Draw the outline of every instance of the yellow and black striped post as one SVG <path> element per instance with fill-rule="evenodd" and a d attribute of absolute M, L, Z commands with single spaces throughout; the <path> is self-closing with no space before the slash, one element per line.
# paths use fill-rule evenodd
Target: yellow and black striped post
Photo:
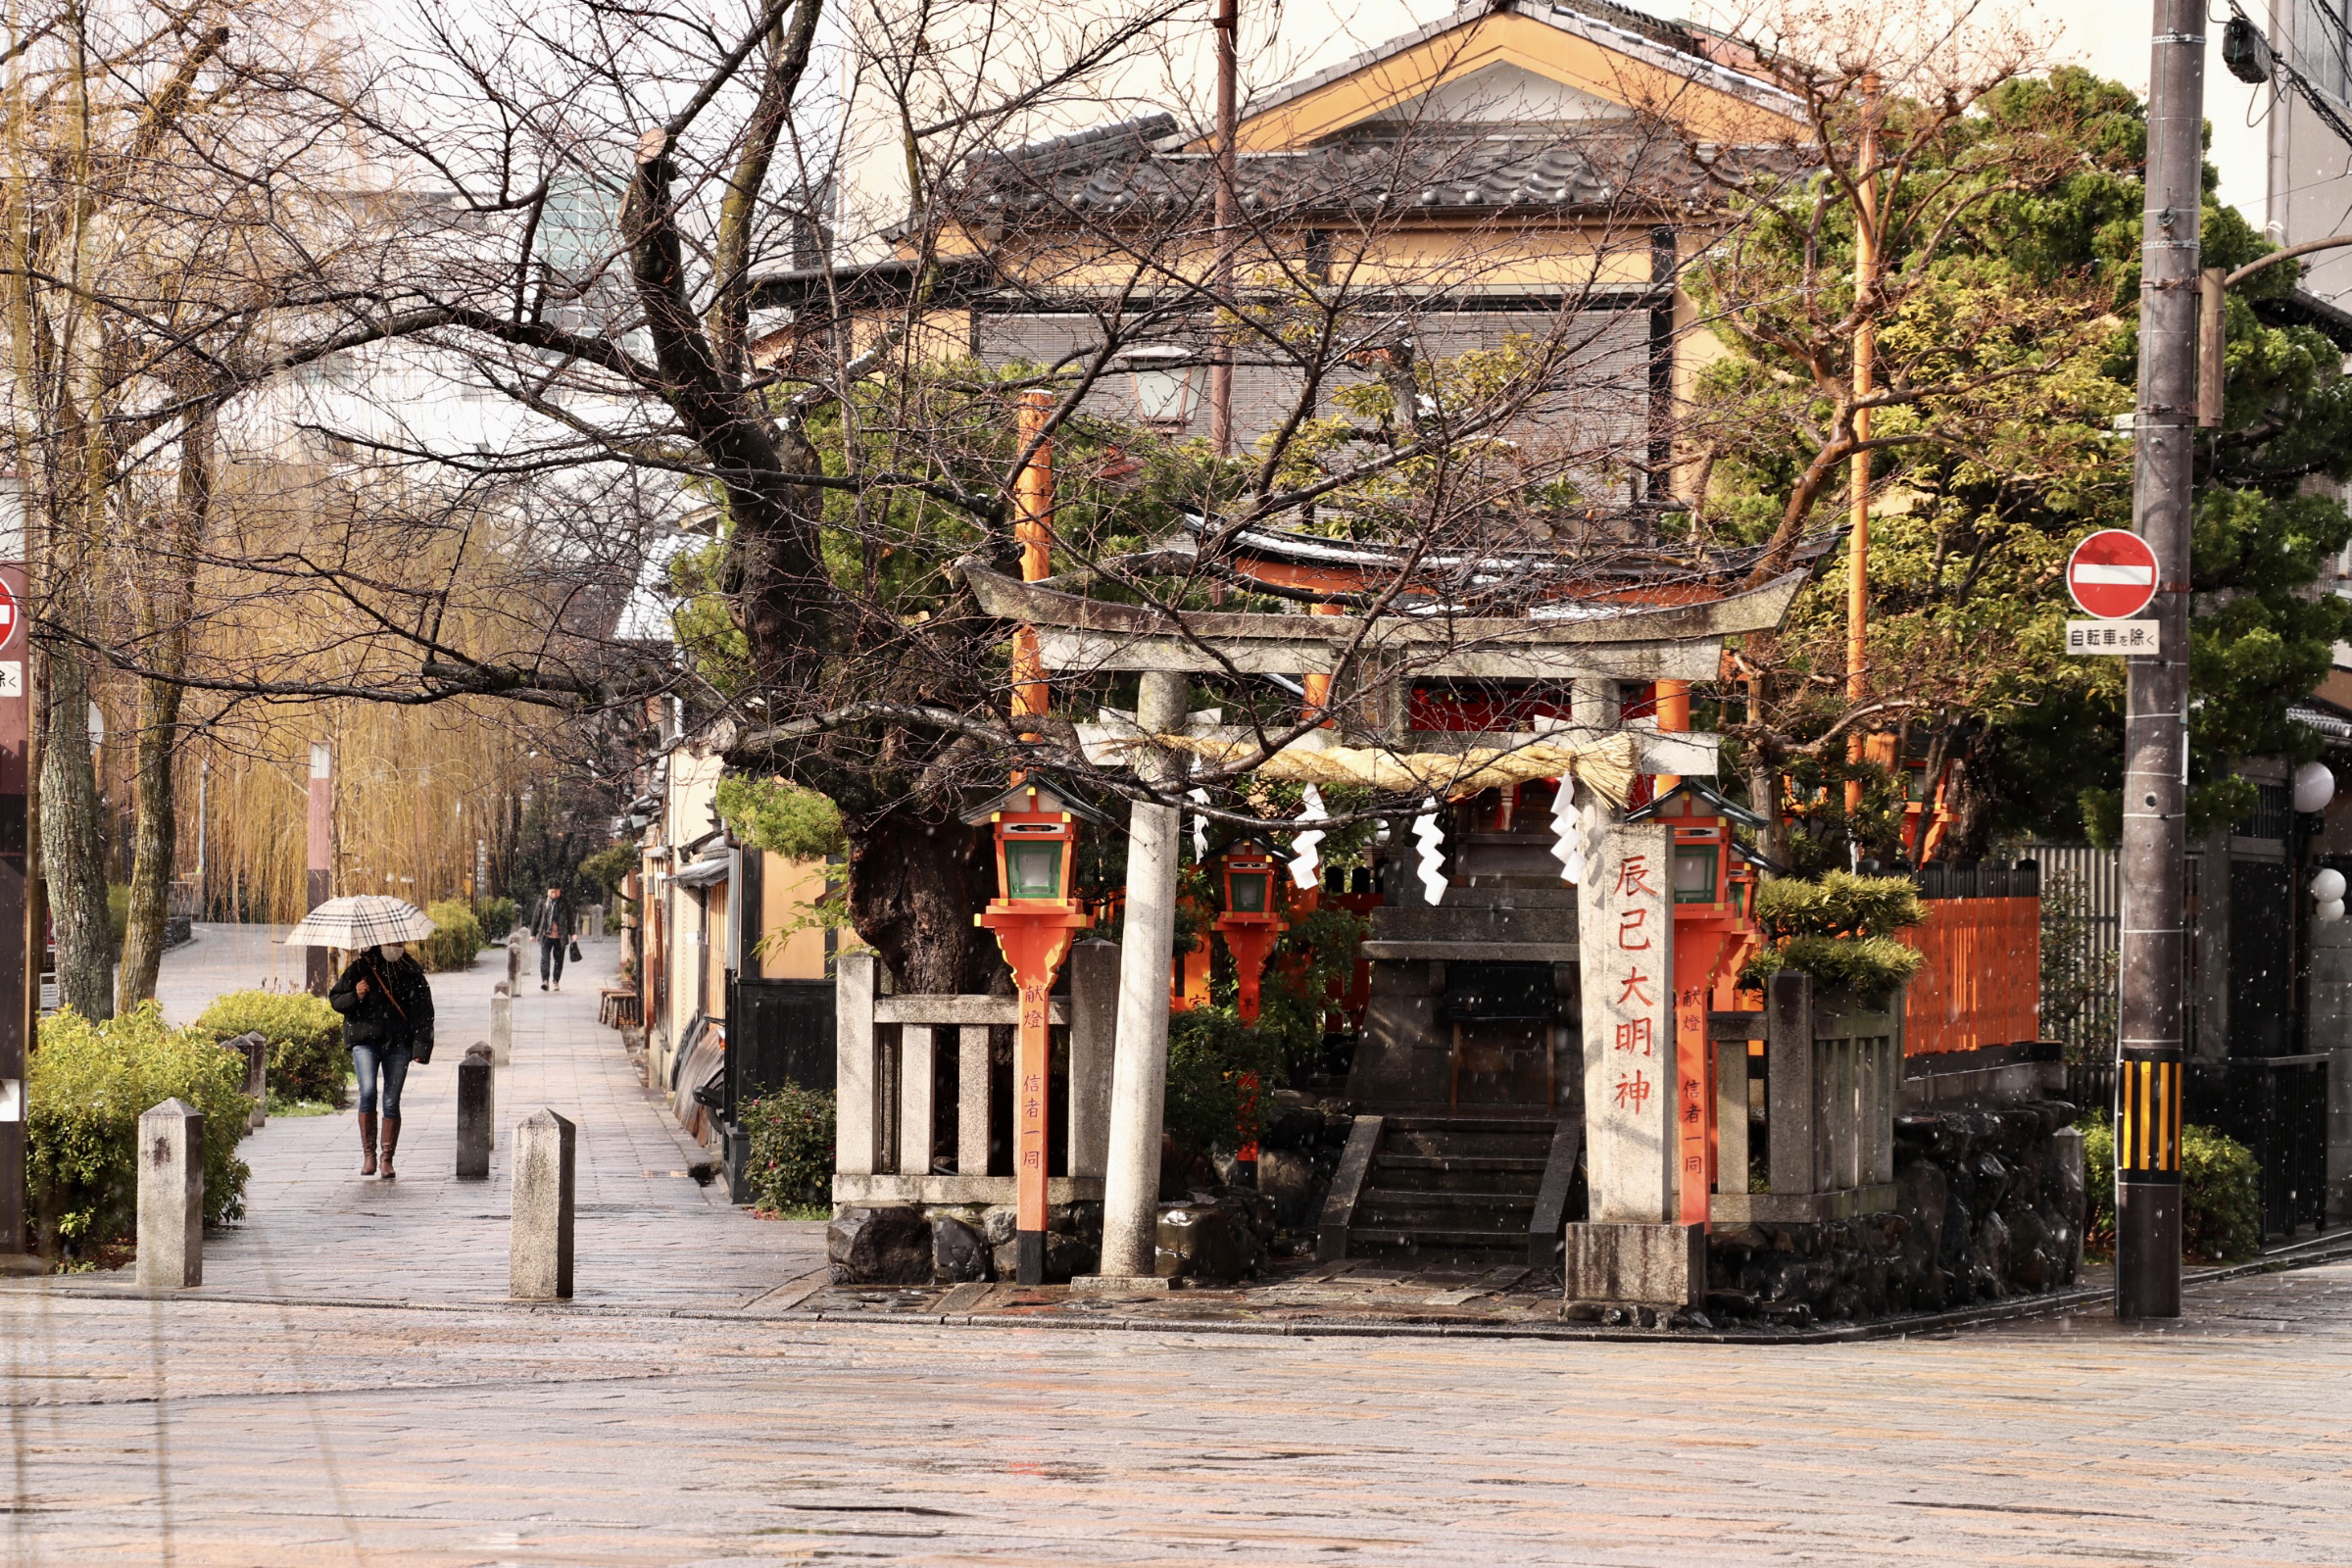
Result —
<path fill-rule="evenodd" d="M 2126 1050 L 2119 1061 L 2114 1108 L 2119 1306 L 2126 1316 L 2174 1316 L 2179 1314 L 2181 1219 L 2181 1158 L 2184 1064 L 2178 1055 Z M 2140 1245 L 2130 1252 L 2120 1244 L 2128 1234 Z"/>

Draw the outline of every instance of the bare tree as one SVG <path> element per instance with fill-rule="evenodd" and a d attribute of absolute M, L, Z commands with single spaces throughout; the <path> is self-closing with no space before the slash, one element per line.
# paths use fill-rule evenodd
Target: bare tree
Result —
<path fill-rule="evenodd" d="M 1108 795 L 1150 793 L 1053 713 L 1015 721 L 1006 623 L 970 592 L 975 573 L 1020 560 L 1024 523 L 1049 530 L 1056 584 L 1134 608 L 1200 655 L 1201 679 L 1250 737 L 1200 773 L 1223 815 L 1254 820 L 1246 774 L 1329 720 L 1368 746 L 1410 748 L 1399 692 L 1506 624 L 1724 590 L 1755 563 L 1660 538 L 1673 496 L 1672 297 L 1681 267 L 1729 223 L 1714 194 L 1746 155 L 1695 154 L 1664 105 L 1598 125 L 1507 128 L 1417 112 L 1298 156 L 1221 162 L 1173 116 L 1066 131 L 1165 49 L 1173 9 L 1151 0 L 1078 19 L 1057 7 L 971 12 L 917 0 L 833 24 L 818 0 L 768 0 L 716 28 L 676 16 L 583 7 L 427 16 L 428 48 L 364 83 L 318 82 L 311 104 L 395 177 L 369 198 L 391 220 L 274 295 L 271 339 L 247 373 L 297 374 L 343 361 L 437 367 L 495 393 L 515 416 L 487 440 L 399 416 L 305 416 L 290 421 L 345 469 L 351 525 L 259 550 L 207 544 L 201 565 L 238 564 L 190 614 L 224 627 L 257 598 L 317 604 L 345 641 L 256 653 L 219 647 L 174 675 L 122 639 L 90 638 L 122 669 L 236 699 L 352 698 L 419 705 L 486 695 L 636 723 L 649 696 L 677 700 L 700 735 L 833 797 L 850 831 L 852 917 L 913 988 L 962 989 L 993 961 L 966 915 L 985 889 L 985 860 L 957 810 L 1010 768 L 1050 768 Z M 1346 612 L 1347 636 L 1310 699 L 1234 662 L 1200 615 L 1306 605 Z M 828 235 L 853 136 L 841 124 L 890 126 L 909 204 L 883 253 L 839 260 Z M 1232 357 L 1243 452 L 1221 459 L 1142 395 Z M 682 597 L 683 663 L 628 635 L 617 598 L 662 571 Z M 1351 563 L 1345 582 L 1286 583 L 1249 564 L 1270 533 L 1327 545 Z M 1056 714 L 1130 702 L 1131 676 L 1074 667 L 1054 677 Z M 1053 517 L 1026 511 L 1047 453 L 1057 466 Z M 1421 651 L 1400 653 L 1382 628 L 1411 622 Z M 680 550 L 666 523 L 707 525 Z M 1350 819 L 1396 810 L 1384 794 Z"/>

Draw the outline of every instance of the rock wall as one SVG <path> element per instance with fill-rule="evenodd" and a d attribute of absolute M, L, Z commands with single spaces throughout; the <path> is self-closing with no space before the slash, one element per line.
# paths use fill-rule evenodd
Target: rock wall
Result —
<path fill-rule="evenodd" d="M 2079 1162 L 2062 1157 L 2058 1134 L 2075 1119 L 2076 1106 L 2042 1100 L 1997 1109 L 1924 1112 L 1896 1121 L 1896 1207 L 1889 1211 L 1820 1224 L 1753 1225 L 1710 1237 L 1707 1311 L 1713 1320 L 1759 1318 L 1794 1326 L 1933 1311 L 2057 1290 L 2076 1282 L 2086 1206 Z"/>
<path fill-rule="evenodd" d="M 1013 1278 L 1017 1263 L 1016 1209 L 1010 1204 L 940 1204 L 846 1208 L 830 1222 L 827 1238 L 832 1284 L 919 1285 L 954 1284 Z M 1087 1201 L 1053 1206 L 1049 1211 L 1045 1261 L 1048 1282 L 1061 1283 L 1099 1268 L 1102 1229 L 1102 1203 Z"/>

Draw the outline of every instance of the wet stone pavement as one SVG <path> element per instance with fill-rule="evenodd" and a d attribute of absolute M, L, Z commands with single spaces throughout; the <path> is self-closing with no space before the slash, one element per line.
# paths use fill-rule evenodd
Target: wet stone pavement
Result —
<path fill-rule="evenodd" d="M 399 1183 L 358 1180 L 351 1115 L 277 1120 L 244 1146 L 255 1170 L 252 1216 L 209 1242 L 205 1287 L 151 1296 L 90 1275 L 0 1285 L 0 1337 L 10 1446 L 0 1554 L 4 1564 L 346 1565 L 909 1563 L 1857 1564 L 1903 1562 L 2101 1565 L 2352 1564 L 2352 1262 L 2193 1284 L 2178 1324 L 2121 1327 L 2094 1309 L 1860 1344 L 1728 1344 L 1628 1331 L 1576 1341 L 1448 1335 L 1450 1328 L 1558 1310 L 1528 1279 L 1445 1281 L 1311 1268 L 1258 1291 L 1086 1300 L 1063 1290 L 846 1291 L 823 1285 L 821 1225 L 756 1221 L 685 1173 L 702 1156 L 646 1096 L 584 977 L 559 998 L 525 987 L 514 1063 L 498 1082 L 501 1129 L 543 1102 L 581 1121 L 580 1299 L 530 1307 L 505 1301 L 504 1132 L 496 1181 L 460 1186 L 450 1176 L 448 1066 L 417 1070 Z M 246 932 L 213 932 L 170 960 L 166 1000 L 179 1017 L 270 956 Z M 499 973 L 491 955 L 470 974 L 435 978 L 454 1060 Z M 1284 1332 L 1290 1312 L 1348 1329 L 1327 1338 Z"/>
<path fill-rule="evenodd" d="M 618 944 L 584 942 L 584 961 L 568 970 L 564 991 L 539 992 L 535 971 L 526 971 L 514 1005 L 513 1062 L 494 1073 L 495 1138 L 488 1182 L 456 1180 L 456 1067 L 468 1044 L 488 1038 L 491 990 L 506 974 L 504 950 L 486 951 L 469 970 L 433 976 L 437 1048 L 432 1063 L 413 1067 L 406 1081 L 396 1181 L 362 1179 L 355 1112 L 273 1118 L 239 1147 L 252 1169 L 245 1220 L 207 1238 L 204 1285 L 189 1295 L 422 1302 L 504 1301 L 508 1289 L 509 1158 L 514 1123 L 545 1105 L 576 1123 L 576 1272 L 580 1304 L 737 1310 L 823 1262 L 823 1225 L 760 1221 L 728 1203 L 722 1183 L 706 1183 L 712 1160 L 646 1092 L 617 1033 L 597 1024 L 598 987 L 610 983 Z M 198 940 L 167 956 L 158 997 L 171 1020 L 189 1023 L 217 994 L 248 986 L 300 984 L 300 953 L 277 945 L 284 928 L 198 925 Z M 130 1289 L 127 1268 L 115 1281 Z"/>

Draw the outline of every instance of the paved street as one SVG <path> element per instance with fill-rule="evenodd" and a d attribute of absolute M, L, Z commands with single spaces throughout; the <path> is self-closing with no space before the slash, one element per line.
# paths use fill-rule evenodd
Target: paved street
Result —
<path fill-rule="evenodd" d="M 582 1120 L 581 1301 L 530 1310 L 503 1303 L 505 1189 L 450 1181 L 447 1066 L 412 1078 L 415 1152 L 392 1188 L 353 1178 L 350 1115 L 277 1121 L 247 1145 L 256 1169 L 251 1221 L 210 1248 L 205 1288 L 156 1300 L 90 1278 L 1 1288 L 11 1448 L 7 1564 L 560 1565 L 815 1562 L 1826 1564 L 2352 1564 L 2352 1453 L 2341 1392 L 2352 1383 L 2352 1264 L 2194 1287 L 2189 1318 L 2168 1331 L 2123 1332 L 2094 1314 L 1924 1340 L 1805 1347 L 1241 1337 L 1201 1332 L 945 1327 L 906 1319 L 817 1323 L 777 1313 L 821 1255 L 821 1227 L 756 1222 L 682 1176 L 685 1147 L 639 1089 L 584 980 L 560 999 L 525 991 L 500 1121 L 546 1102 Z M 240 970 L 229 944 L 211 935 L 172 963 L 172 1012 L 190 1016 L 206 974 Z M 436 978 L 454 1054 L 496 976 L 490 957 L 473 974 Z"/>
<path fill-rule="evenodd" d="M 822 1262 L 822 1225 L 761 1222 L 726 1204 L 723 1187 L 699 1185 L 689 1168 L 710 1159 L 644 1092 L 616 1032 L 596 1024 L 597 989 L 613 971 L 615 942 L 588 942 L 564 993 L 540 993 L 534 973 L 526 975 L 514 1008 L 514 1061 L 495 1075 L 498 1137 L 489 1183 L 454 1180 L 456 1065 L 467 1044 L 487 1038 L 491 988 L 506 975 L 503 951 L 486 952 L 470 971 L 433 976 L 438 1046 L 434 1062 L 410 1070 L 396 1182 L 361 1179 L 355 1114 L 276 1118 L 241 1147 L 253 1170 L 246 1222 L 207 1243 L 205 1294 L 445 1303 L 504 1299 L 508 1281 L 508 1151 L 514 1122 L 545 1105 L 577 1123 L 577 1298 L 583 1305 L 735 1308 Z M 191 1022 L 216 994 L 274 979 L 281 986 L 300 980 L 300 955 L 276 945 L 283 928 L 200 926 L 198 941 L 167 956 L 160 999 L 173 1021 Z"/>
<path fill-rule="evenodd" d="M 2352 1266 L 2200 1289 L 2190 1321 L 2169 1334 L 2117 1334 L 2094 1318 L 1926 1342 L 1788 1348 L 1260 1339 L 777 1322 L 495 1308 L 403 1311 L 0 1296 L 11 1364 L 11 1564 L 697 1564 L 859 1560 L 905 1562 L 1830 1563 L 2352 1563 L 2352 1478 L 2341 1393 L 2352 1378 Z"/>

